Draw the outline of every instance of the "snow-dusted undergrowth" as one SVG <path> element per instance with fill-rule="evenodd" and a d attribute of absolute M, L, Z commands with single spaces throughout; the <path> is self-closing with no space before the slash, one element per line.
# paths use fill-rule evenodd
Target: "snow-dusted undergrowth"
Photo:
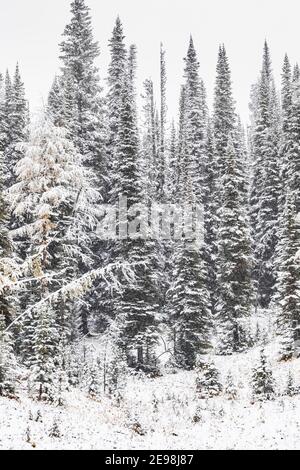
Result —
<path fill-rule="evenodd" d="M 180 372 L 176 374 L 167 374 L 155 379 L 131 377 L 120 399 L 103 397 L 96 401 L 86 397 L 83 392 L 75 391 L 67 392 L 67 406 L 59 407 L 34 402 L 26 397 L 26 391 L 20 394 L 19 401 L 0 398 L 0 449 L 7 449 L 195 449 L 295 449 L 299 447 L 300 435 L 300 395 L 291 398 L 284 395 L 289 370 L 293 371 L 296 384 L 300 384 L 300 360 L 296 359 L 286 363 L 277 363 L 276 358 L 276 348 L 273 344 L 266 349 L 276 382 L 278 395 L 274 401 L 253 403 L 249 385 L 252 368 L 258 356 L 258 349 L 254 348 L 250 353 L 224 357 L 216 357 L 215 361 L 220 371 L 223 383 L 230 369 L 239 394 L 235 400 L 229 400 L 224 394 L 217 398 L 202 400 L 198 398 L 195 389 L 195 372 Z M 59 437 L 52 437 L 55 422 L 57 426 Z"/>

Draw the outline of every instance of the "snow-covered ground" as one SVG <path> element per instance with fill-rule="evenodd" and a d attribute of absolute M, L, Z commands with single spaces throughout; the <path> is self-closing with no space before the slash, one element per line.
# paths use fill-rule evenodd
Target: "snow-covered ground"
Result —
<path fill-rule="evenodd" d="M 131 378 L 120 401 L 104 397 L 96 401 L 86 397 L 84 393 L 78 391 L 68 392 L 66 407 L 56 407 L 35 402 L 26 397 L 25 390 L 18 401 L 0 398 L 0 449 L 176 449 L 296 449 L 300 447 L 300 395 L 294 397 L 278 396 L 274 401 L 253 403 L 249 383 L 252 368 L 258 355 L 258 349 L 255 348 L 247 354 L 241 354 L 230 357 L 215 357 L 223 381 L 230 369 L 238 389 L 238 398 L 232 402 L 224 396 L 207 400 L 200 400 L 195 393 L 195 372 L 181 372 L 152 379 Z M 277 363 L 276 358 L 276 347 L 268 346 L 267 351 L 279 392 L 284 391 L 289 369 L 293 370 L 296 384 L 300 384 L 300 359 L 295 359 L 287 363 Z M 58 424 L 61 437 L 50 437 L 54 421 Z M 198 419 L 195 423 L 196 408 Z"/>

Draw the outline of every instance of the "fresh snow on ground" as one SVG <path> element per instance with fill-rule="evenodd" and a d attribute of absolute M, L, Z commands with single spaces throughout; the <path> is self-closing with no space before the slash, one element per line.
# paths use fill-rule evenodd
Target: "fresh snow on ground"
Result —
<path fill-rule="evenodd" d="M 67 403 L 63 408 L 31 401 L 26 395 L 26 389 L 21 393 L 19 401 L 0 398 L 0 449 L 177 449 L 298 449 L 300 442 L 300 395 L 292 398 L 283 395 L 289 370 L 293 371 L 296 384 L 300 384 L 300 359 L 295 359 L 286 363 L 278 363 L 276 359 L 276 346 L 274 342 L 266 351 L 276 380 L 278 396 L 274 401 L 252 403 L 250 381 L 252 367 L 256 363 L 259 349 L 255 348 L 248 353 L 225 357 L 214 357 L 216 364 L 220 371 L 223 383 L 229 370 L 231 371 L 238 390 L 238 398 L 231 402 L 224 395 L 206 400 L 198 400 L 195 388 L 195 372 L 179 372 L 152 379 L 131 376 L 121 399 L 103 397 L 96 401 L 89 398 L 82 392 L 76 390 L 67 393 Z M 50 437 L 54 421 L 57 423 L 60 437 Z M 36 421 L 38 413 L 41 417 Z M 195 413 L 198 417 L 195 423 Z"/>

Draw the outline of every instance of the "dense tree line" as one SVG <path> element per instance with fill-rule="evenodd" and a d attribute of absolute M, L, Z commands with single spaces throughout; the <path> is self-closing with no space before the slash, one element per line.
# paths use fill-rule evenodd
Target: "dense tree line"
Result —
<path fill-rule="evenodd" d="M 242 351 L 252 346 L 255 339 L 249 323 L 259 309 L 270 309 L 281 340 L 280 358 L 288 359 L 295 353 L 300 330 L 300 87 L 298 66 L 292 67 L 286 55 L 283 62 L 281 97 L 274 81 L 269 47 L 264 43 L 262 69 L 251 93 L 251 117 L 246 136 L 234 102 L 229 61 L 224 44 L 218 50 L 213 110 L 210 114 L 196 50 L 191 36 L 183 66 L 184 82 L 181 87 L 178 121 L 168 122 L 167 103 L 167 52 L 160 46 L 160 90 L 155 90 L 151 79 L 145 79 L 140 111 L 135 76 L 138 62 L 136 45 L 127 47 L 121 21 L 117 18 L 108 47 L 111 55 L 106 84 L 103 90 L 95 62 L 100 52 L 92 31 L 90 11 L 84 0 L 72 0 L 71 19 L 64 31 L 60 49 L 61 68 L 54 79 L 45 109 L 30 124 L 28 106 L 18 64 L 12 80 L 8 72 L 0 80 L 0 140 L 1 162 L 0 197 L 0 395 L 14 393 L 16 361 L 30 370 L 30 391 L 37 399 L 56 400 L 67 382 L 76 386 L 79 376 L 75 345 L 85 336 L 96 333 L 110 338 L 114 345 L 110 366 L 105 371 L 110 386 L 127 366 L 154 374 L 158 367 L 157 346 L 162 336 L 169 346 L 166 351 L 173 366 L 194 369 L 198 359 L 214 351 L 226 355 Z M 156 202 L 179 207 L 203 205 L 202 241 L 186 237 L 162 239 L 151 225 L 147 237 L 123 238 L 124 221 L 116 219 L 117 239 L 102 239 L 98 229 L 103 221 L 102 204 L 118 204 L 120 196 L 126 197 L 129 211 L 141 202 L 149 209 Z M 97 388 L 97 364 L 88 364 L 88 388 L 91 395 Z M 137 215 L 130 214 L 128 223 Z"/>

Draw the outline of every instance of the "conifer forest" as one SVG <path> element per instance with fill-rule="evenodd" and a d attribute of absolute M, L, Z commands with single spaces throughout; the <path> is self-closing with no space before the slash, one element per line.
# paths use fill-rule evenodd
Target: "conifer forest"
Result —
<path fill-rule="evenodd" d="M 117 15 L 108 44 L 99 44 L 89 0 L 68 0 L 71 12 L 59 42 L 59 68 L 53 71 L 53 84 L 39 111 L 32 111 L 22 76 L 22 61 L 0 75 L 0 449 L 276 449 L 297 449 L 300 437 L 300 68 L 286 54 L 282 59 L 281 82 L 273 73 L 272 44 L 266 40 L 256 52 L 261 64 L 249 94 L 249 117 L 247 123 L 239 116 L 229 54 L 222 43 L 216 51 L 213 96 L 208 96 L 202 76 L 201 47 L 187 31 L 186 55 L 182 61 L 182 75 L 176 78 L 180 95 L 174 117 L 169 113 L 168 86 L 175 79 L 168 74 L 168 49 L 161 43 L 155 59 L 160 68 L 159 86 L 145 76 L 142 84 L 138 83 L 139 47 L 126 41 L 126 23 Z M 111 57 L 107 70 L 98 69 L 98 59 L 105 48 Z"/>

